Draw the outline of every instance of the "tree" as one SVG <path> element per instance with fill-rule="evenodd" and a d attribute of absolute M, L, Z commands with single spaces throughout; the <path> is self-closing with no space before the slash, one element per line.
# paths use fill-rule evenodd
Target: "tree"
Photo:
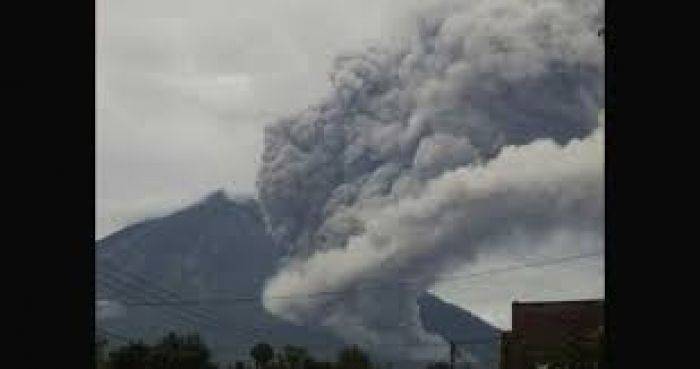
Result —
<path fill-rule="evenodd" d="M 307 350 L 303 347 L 296 346 L 290 345 L 286 345 L 283 349 L 283 361 L 287 363 L 290 369 L 300 369 L 302 363 L 304 363 L 309 357 Z"/>
<path fill-rule="evenodd" d="M 335 367 L 333 363 L 322 361 L 318 361 L 311 356 L 309 355 L 303 360 L 301 368 L 304 369 L 335 369 Z"/>
<path fill-rule="evenodd" d="M 250 353 L 256 364 L 256 368 L 259 369 L 264 368 L 267 363 L 274 358 L 274 352 L 273 348 L 268 344 L 263 342 L 257 344 L 252 348 Z"/>
<path fill-rule="evenodd" d="M 334 367 L 333 363 L 327 362 L 323 362 L 315 361 L 314 359 L 310 358 L 304 361 L 304 369 L 333 369 Z"/>
<path fill-rule="evenodd" d="M 105 348 L 107 347 L 108 341 L 101 337 L 95 340 L 95 368 L 102 369 L 106 367 Z"/>
<path fill-rule="evenodd" d="M 147 368 L 150 351 L 149 347 L 141 342 L 134 343 L 132 342 L 115 350 L 115 351 L 109 353 L 109 368 L 114 369 L 145 369 Z"/>
<path fill-rule="evenodd" d="M 353 345 L 348 347 L 343 348 L 339 353 L 338 358 L 338 365 L 339 369 L 367 369 L 371 367 L 369 358 L 368 354 L 363 351 L 357 345 Z"/>
<path fill-rule="evenodd" d="M 450 364 L 446 362 L 442 361 L 438 362 L 436 362 L 428 364 L 427 369 L 448 369 L 450 368 Z"/>
<path fill-rule="evenodd" d="M 183 336 L 179 336 L 174 333 L 170 333 L 153 346 L 146 345 L 141 342 L 128 344 L 110 353 L 108 365 L 109 369 L 209 369 L 217 367 L 209 361 L 210 351 L 196 334 Z"/>
<path fill-rule="evenodd" d="M 174 365 L 178 368 L 184 368 L 199 369 L 210 368 L 214 365 L 209 362 L 211 355 L 209 350 L 204 344 L 199 336 L 195 334 L 179 336 L 171 332 L 153 347 L 151 365 L 152 369 L 167 369 Z"/>

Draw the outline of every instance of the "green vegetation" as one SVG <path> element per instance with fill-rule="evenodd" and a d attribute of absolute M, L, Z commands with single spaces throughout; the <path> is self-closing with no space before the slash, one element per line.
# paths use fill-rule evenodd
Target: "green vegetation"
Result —
<path fill-rule="evenodd" d="M 368 354 L 363 351 L 357 346 L 353 345 L 354 346 L 347 347 L 341 350 L 338 356 L 338 362 L 337 369 L 366 369 L 371 367 L 369 358 Z"/>
<path fill-rule="evenodd" d="M 446 362 L 434 362 L 436 363 L 432 363 L 427 366 L 427 369 L 450 369 L 450 364 Z"/>
<path fill-rule="evenodd" d="M 227 369 L 258 369 L 376 369 L 388 367 L 381 365 L 373 364 L 368 353 L 356 345 L 347 346 L 338 351 L 336 362 L 317 361 L 303 346 L 286 345 L 277 350 L 271 345 L 265 342 L 259 342 L 252 346 L 250 352 L 250 359 L 247 363 L 240 361 L 233 363 L 217 364 L 210 361 L 210 351 L 197 334 L 181 335 L 170 333 L 151 346 L 142 342 L 130 342 L 118 347 L 113 347 L 111 351 L 107 352 L 107 341 L 103 339 L 95 340 L 95 368 L 100 369 L 212 369 L 216 368 Z M 426 369 L 449 369 L 449 365 L 443 361 L 429 364 Z"/>
<path fill-rule="evenodd" d="M 268 363 L 274 358 L 274 352 L 273 347 L 266 343 L 257 343 L 251 350 L 251 355 L 256 365 L 256 369 L 261 369 L 266 368 Z"/>
<path fill-rule="evenodd" d="M 197 334 L 180 336 L 174 333 L 170 333 L 154 345 L 148 345 L 142 342 L 130 342 L 109 352 L 105 359 L 104 350 L 107 341 L 101 340 L 96 343 L 96 367 L 100 369 L 212 369 L 218 367 L 210 361 L 210 353 Z"/>

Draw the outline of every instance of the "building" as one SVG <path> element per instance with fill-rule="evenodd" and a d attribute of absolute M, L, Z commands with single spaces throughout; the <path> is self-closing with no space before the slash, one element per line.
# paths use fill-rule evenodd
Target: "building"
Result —
<path fill-rule="evenodd" d="M 502 333 L 500 369 L 573 368 L 579 369 L 599 368 L 602 357 L 604 317 L 604 300 L 581 300 L 575 301 L 541 302 L 514 302 L 512 306 L 512 330 Z"/>

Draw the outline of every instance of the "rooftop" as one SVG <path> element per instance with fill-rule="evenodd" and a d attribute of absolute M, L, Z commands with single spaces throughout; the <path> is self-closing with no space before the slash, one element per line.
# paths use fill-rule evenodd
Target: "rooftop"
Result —
<path fill-rule="evenodd" d="M 513 301 L 511 305 L 551 305 L 574 304 L 599 304 L 604 303 L 604 299 L 584 299 L 580 300 L 572 300 L 550 301 Z"/>

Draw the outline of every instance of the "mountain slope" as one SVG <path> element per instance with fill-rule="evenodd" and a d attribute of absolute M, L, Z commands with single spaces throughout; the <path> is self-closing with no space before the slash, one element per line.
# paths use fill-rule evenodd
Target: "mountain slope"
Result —
<path fill-rule="evenodd" d="M 231 200 L 221 192 L 216 192 L 200 202 L 171 215 L 135 224 L 98 241 L 96 245 L 96 283 L 97 299 L 101 301 L 98 310 L 98 326 L 123 336 L 153 339 L 169 330 L 198 331 L 212 348 L 215 357 L 221 359 L 246 358 L 253 341 L 263 340 L 278 345 L 292 343 L 309 347 L 315 354 L 330 357 L 345 343 L 325 329 L 296 326 L 273 316 L 264 309 L 259 299 L 266 278 L 273 274 L 284 251 L 271 240 L 266 231 L 258 205 L 254 200 Z M 463 310 L 426 293 L 418 301 L 422 321 L 427 330 L 452 340 L 459 341 L 498 334 L 498 330 Z M 491 355 L 491 350 L 475 350 L 476 356 Z"/>
<path fill-rule="evenodd" d="M 447 340 L 455 343 L 460 362 L 468 361 L 481 363 L 481 365 L 472 365 L 472 367 L 497 367 L 500 352 L 499 340 L 501 331 L 478 317 L 454 305 L 445 302 L 431 294 L 425 293 L 418 298 L 420 316 L 424 329 L 429 332 L 439 334 Z"/>

